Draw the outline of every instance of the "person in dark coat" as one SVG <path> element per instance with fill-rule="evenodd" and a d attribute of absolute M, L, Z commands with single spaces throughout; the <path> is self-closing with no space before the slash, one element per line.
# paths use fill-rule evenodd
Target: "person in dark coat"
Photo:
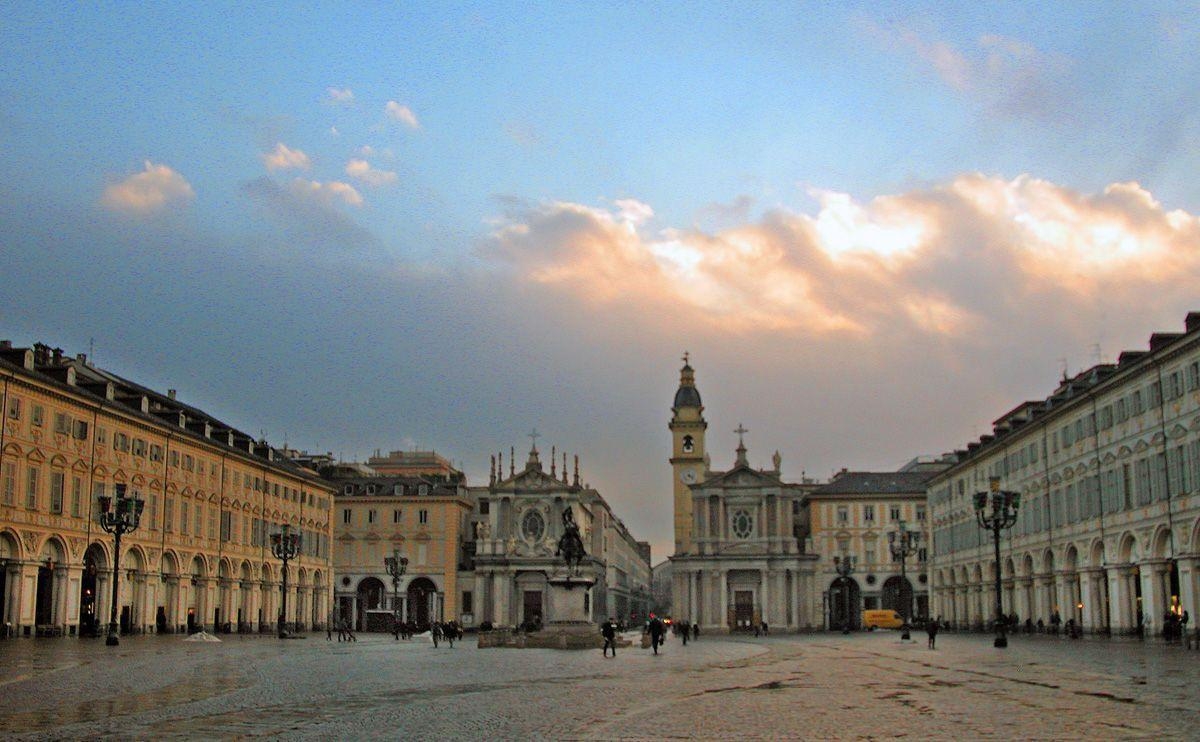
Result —
<path fill-rule="evenodd" d="M 693 641 L 698 640 L 700 629 L 698 622 L 692 624 L 692 637 Z"/>
<path fill-rule="evenodd" d="M 658 653 L 658 648 L 663 642 L 663 637 L 665 629 L 663 622 L 656 616 L 652 614 L 649 626 L 649 630 L 653 651 L 656 656 Z"/>
<path fill-rule="evenodd" d="M 935 649 L 936 638 L 939 628 L 939 622 L 935 619 L 931 619 L 927 621 L 926 629 L 928 637 L 928 649 Z"/>
<path fill-rule="evenodd" d="M 601 627 L 601 632 L 604 639 L 603 655 L 607 656 L 608 650 L 611 648 L 614 659 L 616 649 L 615 638 L 617 631 L 617 625 L 611 616 Z"/>

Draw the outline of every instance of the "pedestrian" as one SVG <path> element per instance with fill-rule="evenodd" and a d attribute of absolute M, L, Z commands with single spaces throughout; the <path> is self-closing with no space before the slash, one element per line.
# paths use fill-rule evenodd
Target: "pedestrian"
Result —
<path fill-rule="evenodd" d="M 939 623 L 935 618 L 927 622 L 926 630 L 928 637 L 928 649 L 935 649 L 936 638 L 939 628 Z"/>
<path fill-rule="evenodd" d="M 699 623 L 697 622 L 692 624 L 692 632 L 693 636 L 692 637 L 693 641 L 698 640 L 699 635 L 700 631 Z"/>
<path fill-rule="evenodd" d="M 357 642 L 357 639 L 354 633 L 352 624 L 347 621 L 346 628 L 348 636 L 348 641 Z"/>
<path fill-rule="evenodd" d="M 761 626 L 762 624 L 762 631 L 764 635 L 768 634 L 769 632 L 769 626 L 767 622 L 768 621 L 763 620 Z"/>
<path fill-rule="evenodd" d="M 613 657 L 615 658 L 616 645 L 615 638 L 617 630 L 617 626 L 612 617 L 609 617 L 607 621 L 601 626 L 601 632 L 604 639 L 603 652 L 603 656 L 607 657 L 609 649 L 611 648 Z"/>
<path fill-rule="evenodd" d="M 431 634 L 433 646 L 436 649 L 442 636 L 442 629 L 440 623 L 434 622 L 431 626 Z"/>
<path fill-rule="evenodd" d="M 347 636 L 347 632 L 346 621 L 345 617 L 338 620 L 338 642 L 348 641 Z"/>
<path fill-rule="evenodd" d="M 455 638 L 457 638 L 457 632 L 452 621 L 445 625 L 443 632 L 448 644 L 449 648 L 453 648 Z"/>
<path fill-rule="evenodd" d="M 332 621 L 327 621 L 327 641 L 332 641 Z"/>
<path fill-rule="evenodd" d="M 658 656 L 658 647 L 663 643 L 664 625 L 662 621 L 652 613 L 649 625 L 649 631 L 654 654 Z"/>

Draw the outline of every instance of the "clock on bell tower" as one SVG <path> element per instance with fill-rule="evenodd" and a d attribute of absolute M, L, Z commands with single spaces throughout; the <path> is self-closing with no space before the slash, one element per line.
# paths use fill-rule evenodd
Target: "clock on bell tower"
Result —
<path fill-rule="evenodd" d="M 675 555 L 691 553 L 693 541 L 693 534 L 691 486 L 705 479 L 705 432 L 707 424 L 703 417 L 703 408 L 700 395 L 695 385 L 694 372 L 689 363 L 689 353 L 683 355 L 684 366 L 681 370 L 679 387 L 675 395 L 669 427 L 672 434 L 672 456 L 670 460 L 673 470 Z"/>

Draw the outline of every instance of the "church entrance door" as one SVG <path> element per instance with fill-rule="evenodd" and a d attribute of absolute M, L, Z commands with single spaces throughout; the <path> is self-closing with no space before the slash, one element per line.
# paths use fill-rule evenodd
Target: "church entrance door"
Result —
<path fill-rule="evenodd" d="M 737 590 L 735 593 L 735 625 L 737 629 L 749 630 L 753 628 L 754 610 L 753 591 L 745 590 Z"/>
<path fill-rule="evenodd" d="M 527 627 L 534 628 L 540 628 L 542 621 L 542 592 L 537 590 L 526 590 L 523 594 L 523 622 Z"/>

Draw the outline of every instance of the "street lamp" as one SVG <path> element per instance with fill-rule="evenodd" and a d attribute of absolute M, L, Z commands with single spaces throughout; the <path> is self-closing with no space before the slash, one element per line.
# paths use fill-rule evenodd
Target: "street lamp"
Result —
<path fill-rule="evenodd" d="M 851 623 L 850 606 L 850 583 L 849 576 L 854 572 L 856 560 L 855 556 L 844 554 L 840 556 L 834 555 L 835 570 L 841 579 L 841 586 L 843 594 L 843 606 L 844 610 L 843 619 L 842 634 L 849 634 Z"/>
<path fill-rule="evenodd" d="M 1005 632 L 1006 619 L 1003 611 L 1000 557 L 1000 533 L 1002 529 L 1009 528 L 1015 524 L 1020 501 L 1020 493 L 1000 490 L 1000 477 L 991 477 L 989 481 L 990 489 L 986 492 L 978 492 L 974 494 L 974 507 L 978 522 L 981 528 L 992 531 L 994 544 L 995 566 L 995 586 L 996 636 L 994 643 L 995 648 L 1007 648 L 1007 638 Z"/>
<path fill-rule="evenodd" d="M 287 638 L 286 623 L 287 586 L 288 574 L 288 562 L 298 555 L 300 543 L 300 534 L 290 532 L 290 525 L 284 523 L 281 532 L 272 533 L 270 538 L 272 554 L 282 561 L 282 585 L 281 589 L 282 597 L 281 608 L 278 619 L 278 638 L 282 639 Z"/>
<path fill-rule="evenodd" d="M 909 587 L 906 575 L 906 557 L 915 554 L 919 547 L 920 532 L 908 530 L 904 520 L 899 520 L 897 530 L 888 532 L 888 542 L 890 552 L 894 560 L 899 558 L 901 566 L 901 583 L 900 587 L 903 624 L 901 640 L 910 640 L 911 603 L 912 591 Z"/>
<path fill-rule="evenodd" d="M 115 646 L 119 644 L 118 634 L 117 611 L 119 580 L 119 565 L 121 550 L 120 544 L 122 535 L 136 530 L 140 524 L 140 519 L 145 502 L 136 496 L 126 497 L 127 485 L 117 483 L 115 509 L 112 497 L 100 495 L 98 499 L 100 510 L 98 521 L 104 531 L 114 535 L 113 583 L 109 627 L 106 642 L 106 646 Z"/>
<path fill-rule="evenodd" d="M 405 573 L 409 561 L 407 557 L 401 556 L 398 549 L 394 549 L 393 555 L 384 559 L 385 565 L 388 573 L 392 579 L 394 596 L 393 601 L 394 628 L 400 624 L 400 604 L 398 598 L 398 591 L 401 578 Z M 395 630 L 395 638 L 399 640 L 399 631 Z"/>

